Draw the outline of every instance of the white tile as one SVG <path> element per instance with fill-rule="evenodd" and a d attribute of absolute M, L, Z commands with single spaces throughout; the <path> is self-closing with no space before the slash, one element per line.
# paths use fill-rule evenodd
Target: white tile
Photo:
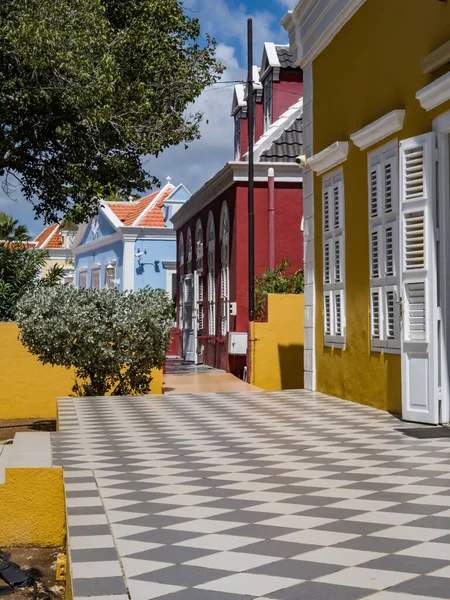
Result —
<path fill-rule="evenodd" d="M 359 535 L 327 531 L 322 531 L 314 529 L 308 529 L 310 530 L 298 531 L 275 538 L 278 541 L 290 542 L 324 546 L 329 546 L 359 537 Z"/>
<path fill-rule="evenodd" d="M 131 540 L 117 539 L 116 543 L 119 553 L 121 557 L 130 555 L 160 547 L 162 544 L 153 543 L 149 542 L 144 542 Z"/>
<path fill-rule="evenodd" d="M 279 527 L 287 527 L 300 530 L 313 528 L 333 522 L 335 519 L 324 518 L 304 516 L 300 515 L 284 515 L 261 521 L 258 521 L 258 524 Z"/>
<path fill-rule="evenodd" d="M 158 513 L 158 515 L 176 517 L 190 519 L 200 519 L 212 517 L 222 514 L 226 513 L 231 512 L 230 509 L 222 509 L 214 508 L 200 505 L 198 506 L 185 506 L 178 508 Z"/>
<path fill-rule="evenodd" d="M 222 550 L 231 550 L 261 541 L 259 538 L 245 537 L 241 537 L 236 535 L 216 534 L 212 534 L 203 536 L 177 543 L 176 545 L 215 550 L 221 551 Z"/>
<path fill-rule="evenodd" d="M 259 502 L 277 502 L 287 500 L 296 496 L 296 494 L 286 494 L 274 492 L 251 492 L 244 494 L 235 496 L 235 499 L 241 500 L 245 500 Z"/>
<path fill-rule="evenodd" d="M 294 504 L 286 502 L 279 502 L 275 503 L 265 503 L 252 506 L 246 508 L 246 511 L 269 513 L 290 515 L 291 514 L 300 513 L 304 511 L 311 510 L 314 505 L 310 504 L 311 505 Z M 305 495 L 305 502 L 307 502 L 307 498 Z M 255 521 L 258 517 L 255 514 Z"/>
<path fill-rule="evenodd" d="M 113 539 L 111 535 L 92 535 L 90 536 L 70 536 L 69 541 L 69 546 L 71 550 L 86 549 L 114 548 L 114 543 Z"/>
<path fill-rule="evenodd" d="M 99 525 L 107 525 L 108 521 L 105 514 L 100 514 L 96 515 L 68 515 L 67 519 L 69 526 Z"/>
<path fill-rule="evenodd" d="M 397 504 L 396 502 L 376 501 L 372 500 L 358 499 L 351 499 L 329 505 L 334 508 L 338 508 L 354 510 L 371 511 L 375 511 L 379 510 L 386 509 Z"/>
<path fill-rule="evenodd" d="M 124 557 L 126 558 L 122 558 L 122 563 L 126 577 L 128 578 L 137 576 L 146 573 L 148 573 L 166 568 L 167 567 L 173 566 L 172 563 L 168 563 L 164 562 L 143 560 L 143 559 L 128 558 Z"/>
<path fill-rule="evenodd" d="M 102 502 L 100 497 L 96 496 L 97 497 L 75 498 L 66 498 L 66 507 L 72 508 L 73 507 L 85 507 L 98 506 L 102 506 Z"/>
<path fill-rule="evenodd" d="M 425 542 L 398 552 L 397 554 L 417 557 L 422 558 L 432 558 L 437 559 L 446 560 L 450 561 L 450 544 L 441 543 L 433 542 Z"/>
<path fill-rule="evenodd" d="M 216 533 L 230 529 L 237 528 L 246 525 L 241 522 L 223 521 L 211 519 L 193 519 L 195 520 L 187 521 L 167 527 L 167 529 L 171 530 L 188 531 L 202 533 Z"/>
<path fill-rule="evenodd" d="M 203 589 L 222 592 L 232 594 L 239 594 L 248 596 L 263 595 L 270 594 L 278 590 L 287 588 L 302 582 L 302 580 L 283 577 L 276 577 L 265 575 L 261 575 L 242 573 L 238 573 L 226 577 L 197 586 L 198 589 Z"/>
<path fill-rule="evenodd" d="M 184 589 L 183 587 L 172 585 L 168 585 L 151 582 L 146 582 L 132 579 L 128 579 L 128 587 L 131 598 L 131 600 L 151 600 L 155 598 L 159 598 L 165 595 Z"/>
<path fill-rule="evenodd" d="M 186 494 L 187 495 L 180 495 L 166 496 L 150 502 L 173 505 L 186 506 L 193 506 L 217 500 L 217 497 L 211 496 L 198 496 Z"/>
<path fill-rule="evenodd" d="M 110 523 L 118 523 L 124 521 L 130 520 L 136 518 L 143 517 L 142 513 L 123 511 L 107 510 L 108 519 Z"/>
<path fill-rule="evenodd" d="M 243 572 L 271 563 L 280 561 L 282 558 L 269 556 L 252 554 L 243 552 L 219 552 L 183 563 L 187 565 L 236 572 Z"/>
<path fill-rule="evenodd" d="M 143 533 L 150 531 L 155 528 L 150 527 L 146 527 L 115 523 L 112 523 L 110 527 L 115 538 L 117 539 L 122 538 L 136 534 Z"/>
<path fill-rule="evenodd" d="M 354 516 L 347 519 L 350 521 L 365 522 L 370 523 L 392 525 L 401 525 L 412 522 L 421 518 L 422 518 L 422 515 L 417 515 L 391 512 L 387 511 L 374 511 Z"/>
<path fill-rule="evenodd" d="M 373 537 L 378 537 L 409 540 L 420 541 L 430 541 L 445 536 L 449 532 L 446 530 L 434 529 L 430 528 L 409 526 L 411 527 L 403 526 L 397 526 L 380 531 L 372 534 Z"/>
<path fill-rule="evenodd" d="M 431 600 L 430 596 L 420 596 L 407 594 L 390 592 L 386 591 L 383 591 L 367 597 L 366 596 L 365 600 Z M 435 600 L 439 600 L 437 597 Z"/>
<path fill-rule="evenodd" d="M 365 551 L 328 546 L 313 551 L 300 554 L 292 559 L 303 561 L 309 561 L 328 564 L 347 566 L 354 566 L 385 556 L 381 553 Z"/>
<path fill-rule="evenodd" d="M 414 574 L 394 571 L 388 571 L 375 569 L 371 569 L 359 567 L 351 567 L 317 579 L 314 581 L 337 585 L 341 585 L 378 590 L 382 590 L 391 587 L 409 579 L 416 577 Z"/>
<path fill-rule="evenodd" d="M 119 561 L 104 561 L 78 562 L 72 561 L 71 566 L 72 575 L 74 579 L 83 578 L 123 577 Z"/>

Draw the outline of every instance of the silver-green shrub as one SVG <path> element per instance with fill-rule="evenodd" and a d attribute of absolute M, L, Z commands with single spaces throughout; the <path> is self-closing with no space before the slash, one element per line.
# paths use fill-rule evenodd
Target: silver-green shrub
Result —
<path fill-rule="evenodd" d="M 78 396 L 127 395 L 147 394 L 150 390 L 152 369 L 163 367 L 170 340 L 170 331 L 173 324 L 173 306 L 167 294 L 162 290 L 147 288 L 134 292 L 121 292 L 107 289 L 101 290 L 77 289 L 69 284 L 52 288 L 37 288 L 25 294 L 17 305 L 16 320 L 21 331 L 19 335 L 23 345 L 43 363 L 75 369 L 76 378 L 73 393 Z"/>

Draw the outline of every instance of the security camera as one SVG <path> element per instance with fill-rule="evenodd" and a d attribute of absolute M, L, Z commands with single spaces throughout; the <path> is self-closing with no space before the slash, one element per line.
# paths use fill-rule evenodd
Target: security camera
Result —
<path fill-rule="evenodd" d="M 296 163 L 301 167 L 303 167 L 303 168 L 307 166 L 307 156 L 305 155 L 300 155 L 295 158 Z"/>
<path fill-rule="evenodd" d="M 138 251 L 135 255 L 135 257 L 139 259 L 143 257 L 144 256 L 144 252 L 140 251 Z"/>

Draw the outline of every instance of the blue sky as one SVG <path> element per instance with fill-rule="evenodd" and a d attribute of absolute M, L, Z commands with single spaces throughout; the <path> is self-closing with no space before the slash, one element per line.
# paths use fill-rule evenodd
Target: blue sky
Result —
<path fill-rule="evenodd" d="M 244 79 L 246 74 L 246 40 L 247 18 L 252 16 L 254 24 L 254 63 L 259 64 L 261 59 L 263 42 L 268 41 L 279 43 L 288 43 L 287 35 L 278 23 L 289 8 L 295 8 L 297 0 L 246 0 L 242 3 L 238 0 L 185 0 L 184 3 L 190 14 L 199 18 L 204 32 L 208 32 L 216 38 L 218 44 L 217 55 L 228 68 L 223 77 L 224 81 Z M 233 159 L 233 121 L 230 116 L 233 88 L 225 88 L 218 91 L 207 91 L 196 101 L 195 108 L 205 113 L 205 121 L 202 127 L 202 139 L 191 144 L 187 151 L 182 147 L 168 149 L 158 160 L 152 159 L 146 161 L 146 168 L 163 182 L 170 175 L 173 184 L 184 183 L 192 193 L 200 188 L 207 180 L 229 160 Z M 33 236 L 38 234 L 44 226 L 35 220 L 32 207 L 22 199 L 18 191 L 15 195 L 15 200 L 10 200 L 0 188 L 0 211 L 8 212 L 21 222 L 28 226 Z"/>

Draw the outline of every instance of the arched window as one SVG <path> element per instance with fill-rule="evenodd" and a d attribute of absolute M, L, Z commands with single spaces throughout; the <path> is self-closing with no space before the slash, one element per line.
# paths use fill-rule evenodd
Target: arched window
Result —
<path fill-rule="evenodd" d="M 192 271 L 193 250 L 193 246 L 191 229 L 189 228 L 187 233 L 186 250 L 186 273 L 191 275 Z"/>
<path fill-rule="evenodd" d="M 203 248 L 204 244 L 203 237 L 203 231 L 202 224 L 199 218 L 196 225 L 195 239 L 196 255 L 196 268 L 199 274 L 203 272 Z"/>
<path fill-rule="evenodd" d="M 183 290 L 184 268 L 184 238 L 183 233 L 181 233 L 178 242 L 178 275 L 179 273 L 178 282 L 178 287 L 179 291 L 178 298 L 178 325 L 180 329 L 183 327 Z"/>
<path fill-rule="evenodd" d="M 209 335 L 214 336 L 216 333 L 216 300 L 215 277 L 215 227 L 213 213 L 210 211 L 208 219 L 207 234 L 207 243 L 208 245 L 207 249 L 208 257 L 208 329 Z"/>
<path fill-rule="evenodd" d="M 222 205 L 220 230 L 221 252 L 221 333 L 223 336 L 227 334 L 229 330 L 229 246 L 229 233 L 230 229 L 229 214 L 227 203 L 225 201 Z"/>

